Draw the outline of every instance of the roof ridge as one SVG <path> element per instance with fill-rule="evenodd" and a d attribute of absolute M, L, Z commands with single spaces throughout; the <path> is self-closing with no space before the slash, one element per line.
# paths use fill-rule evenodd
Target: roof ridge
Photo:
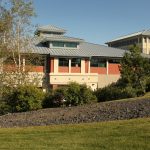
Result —
<path fill-rule="evenodd" d="M 60 27 L 58 27 L 54 25 L 48 24 L 49 25 L 38 26 L 41 27 L 50 27 L 48 26 L 55 27 L 56 28 L 66 30 Z"/>
<path fill-rule="evenodd" d="M 139 31 L 138 31 L 126 34 L 122 35 L 123 36 L 119 36 L 115 38 L 114 39 L 113 41 L 113 39 L 105 43 L 108 43 L 114 41 L 117 39 L 122 40 L 118 38 L 121 38 L 132 35 L 133 34 L 140 33 L 141 31 L 141 34 L 146 31 L 148 30 L 144 29 Z"/>

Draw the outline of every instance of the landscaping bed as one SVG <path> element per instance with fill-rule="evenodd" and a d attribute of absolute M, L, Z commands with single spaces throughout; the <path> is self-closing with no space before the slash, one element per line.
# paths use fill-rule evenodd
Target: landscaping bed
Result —
<path fill-rule="evenodd" d="M 43 109 L 35 111 L 19 113 L 8 114 L 6 115 L 0 116 L 0 127 L 18 127 L 35 126 L 39 126 L 55 124 L 73 124 L 77 123 L 96 122 L 105 121 L 116 120 L 120 120 L 136 118 L 150 117 L 150 98 L 139 98 L 135 99 L 123 100 L 109 102 L 97 103 L 90 104 L 86 105 L 73 107 L 55 108 Z"/>

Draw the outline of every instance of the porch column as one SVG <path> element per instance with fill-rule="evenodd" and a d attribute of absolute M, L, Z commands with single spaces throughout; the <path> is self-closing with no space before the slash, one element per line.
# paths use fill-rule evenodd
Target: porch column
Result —
<path fill-rule="evenodd" d="M 85 60 L 83 59 L 81 59 L 81 73 L 84 74 L 85 72 Z"/>
<path fill-rule="evenodd" d="M 71 73 L 71 59 L 69 57 L 69 73 Z"/>
<path fill-rule="evenodd" d="M 90 72 L 90 58 L 89 60 L 88 71 L 89 74 Z"/>
<path fill-rule="evenodd" d="M 54 73 L 58 73 L 58 58 L 54 58 Z"/>
<path fill-rule="evenodd" d="M 109 62 L 110 61 L 106 60 L 106 73 L 108 76 L 109 66 Z"/>

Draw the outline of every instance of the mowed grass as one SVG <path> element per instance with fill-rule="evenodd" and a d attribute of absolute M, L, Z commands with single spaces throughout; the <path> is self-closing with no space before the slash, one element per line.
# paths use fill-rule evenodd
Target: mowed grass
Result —
<path fill-rule="evenodd" d="M 25 149 L 28 150 L 85 150 L 150 150 L 150 118 L 144 118 L 142 119 L 137 119 L 121 121 L 116 121 L 97 123 L 78 124 L 72 125 L 57 125 L 38 127 L 16 128 L 0 128 L 0 149 L 21 150 Z"/>

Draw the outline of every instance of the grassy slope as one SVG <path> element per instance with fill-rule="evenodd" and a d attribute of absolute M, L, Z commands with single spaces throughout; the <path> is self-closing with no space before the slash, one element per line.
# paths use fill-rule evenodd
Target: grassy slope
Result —
<path fill-rule="evenodd" d="M 10 129 L 2 128 L 0 130 L 0 149 L 9 149 L 14 150 L 18 149 L 49 150 L 150 150 L 150 118 L 144 118 L 142 119 L 137 119 L 122 121 L 117 121 L 97 123 L 84 124 L 70 125 L 62 125 L 42 127 L 15 128 L 8 128 Z"/>

